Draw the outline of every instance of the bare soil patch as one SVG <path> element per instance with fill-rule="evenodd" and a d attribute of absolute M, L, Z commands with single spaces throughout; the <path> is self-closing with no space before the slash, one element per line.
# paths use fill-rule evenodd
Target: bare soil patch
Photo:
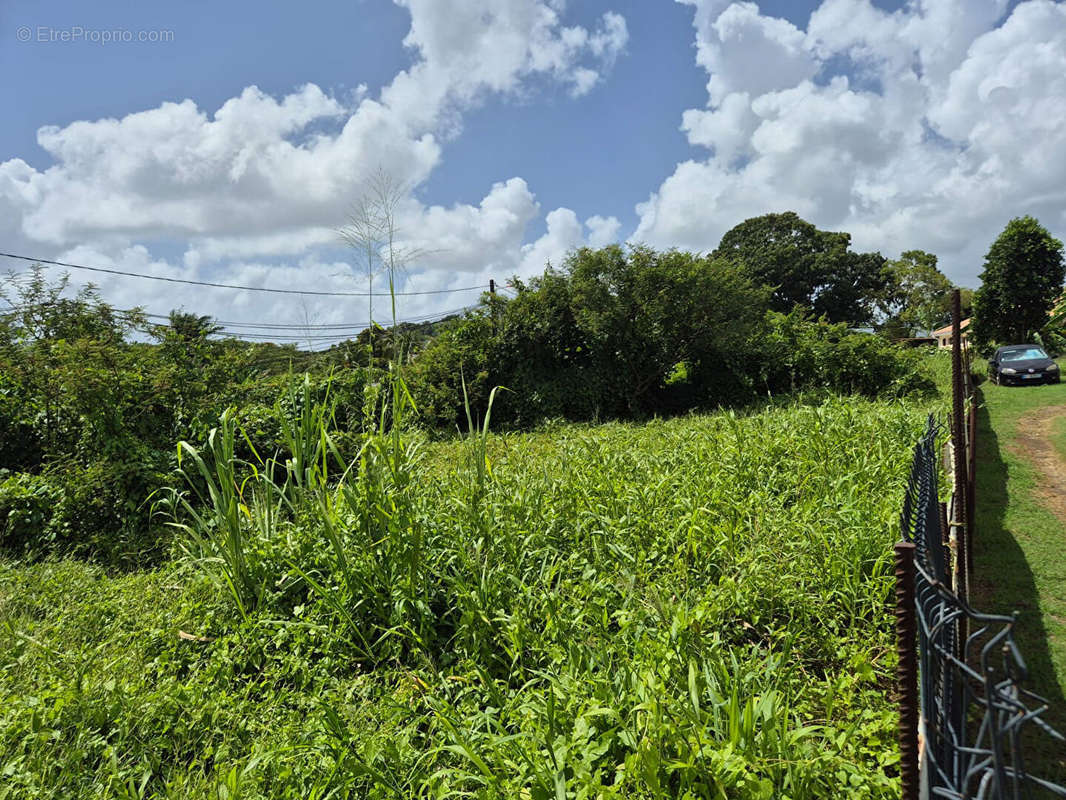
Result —
<path fill-rule="evenodd" d="M 1066 406 L 1057 405 L 1043 407 L 1020 418 L 1017 425 L 1017 438 L 1010 448 L 1034 465 L 1038 474 L 1036 494 L 1042 503 L 1066 523 L 1066 462 L 1057 453 L 1050 440 L 1052 426 L 1055 419 L 1066 415 Z"/>

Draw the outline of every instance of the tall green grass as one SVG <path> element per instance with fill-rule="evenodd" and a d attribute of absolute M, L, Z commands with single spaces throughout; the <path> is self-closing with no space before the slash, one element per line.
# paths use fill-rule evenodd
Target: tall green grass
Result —
<path fill-rule="evenodd" d="M 784 405 L 749 414 L 723 413 L 642 425 L 571 426 L 529 435 L 492 436 L 483 422 L 454 443 L 424 444 L 392 429 L 369 431 L 350 465 L 329 464 L 329 411 L 289 407 L 303 443 L 272 456 L 285 469 L 240 461 L 231 455 L 240 431 L 227 414 L 202 450 L 188 446 L 184 458 L 202 498 L 174 506 L 188 539 L 180 580 L 189 586 L 176 617 L 214 641 L 194 643 L 161 636 L 118 657 L 126 685 L 117 701 L 97 661 L 83 677 L 82 710 L 49 717 L 16 700 L 1 723 L 0 753 L 22 747 L 34 725 L 82 749 L 84 760 L 57 776 L 42 758 L 18 768 L 83 794 L 114 780 L 145 795 L 241 779 L 243 796 L 318 796 L 655 797 L 825 797 L 848 785 L 856 795 L 888 797 L 896 791 L 893 707 L 887 695 L 892 668 L 889 552 L 910 447 L 923 416 L 914 405 L 835 399 L 815 405 Z M 187 726 L 175 696 L 248 717 L 241 738 L 219 729 L 209 750 Z M 83 744 L 86 715 L 100 715 L 122 734 L 111 749 Z M 60 669 L 7 683 L 6 698 L 20 684 L 67 686 Z M 41 644 L 58 649 L 73 632 L 58 618 Z M 22 656 L 39 665 L 46 653 L 23 643 Z M 136 676 L 146 663 L 156 663 L 151 681 Z M 12 624 L 30 619 L 17 602 Z"/>
<path fill-rule="evenodd" d="M 469 408 L 468 431 L 454 441 L 430 443 L 405 427 L 411 405 L 400 369 L 384 384 L 368 387 L 366 421 L 348 458 L 341 453 L 329 398 L 317 398 L 296 378 L 278 400 L 279 451 L 237 458 L 244 436 L 234 414 L 226 413 L 202 445 L 181 445 L 187 488 L 168 501 L 183 544 L 172 564 L 154 572 L 112 577 L 76 561 L 0 567 L 0 797 L 205 797 L 798 798 L 898 796 L 889 558 L 910 454 L 930 404 L 830 398 L 634 425 L 556 426 L 525 435 L 490 433 L 490 409 Z"/>

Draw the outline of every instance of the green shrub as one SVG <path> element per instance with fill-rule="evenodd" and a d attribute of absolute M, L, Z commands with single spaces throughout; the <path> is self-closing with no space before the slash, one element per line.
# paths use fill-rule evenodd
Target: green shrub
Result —
<path fill-rule="evenodd" d="M 411 390 L 415 400 L 419 422 L 428 428 L 455 431 L 463 422 L 462 388 L 464 379 L 472 401 L 477 408 L 486 401 L 491 388 L 490 377 L 499 347 L 492 320 L 486 311 L 479 310 L 447 325 L 413 360 L 408 375 Z"/>
<path fill-rule="evenodd" d="M 163 528 L 152 526 L 150 496 L 160 488 L 172 483 L 173 455 L 143 448 L 129 452 L 124 460 L 105 459 L 85 465 L 72 463 L 54 467 L 45 473 L 49 481 L 62 489 L 49 528 L 49 545 L 63 552 L 91 558 L 115 565 L 131 566 L 152 562 L 164 554 Z"/>
<path fill-rule="evenodd" d="M 763 389 L 771 394 L 785 394 L 798 391 L 820 390 L 871 397 L 899 397 L 914 393 L 932 392 L 935 383 L 922 373 L 923 354 L 913 349 L 900 347 L 877 335 L 851 331 L 843 324 L 832 324 L 810 319 L 801 308 L 787 314 L 772 312 L 767 313 L 765 333 L 761 340 L 759 375 Z"/>
<path fill-rule="evenodd" d="M 571 254 L 560 269 L 549 268 L 527 285 L 516 280 L 518 295 L 513 300 L 489 299 L 487 305 L 448 328 L 421 352 L 413 364 L 413 385 L 421 419 L 428 425 L 463 428 L 461 377 L 465 377 L 472 405 L 483 408 L 491 387 L 501 385 L 511 390 L 499 398 L 496 413 L 498 423 L 526 429 L 546 419 L 559 418 L 577 421 L 644 418 L 716 405 L 734 399 L 743 383 L 734 377 L 745 370 L 752 336 L 757 330 L 767 303 L 767 291 L 753 285 L 735 265 L 680 251 L 658 252 L 643 246 L 625 248 L 616 245 L 596 250 L 584 248 Z"/>
<path fill-rule="evenodd" d="M 39 466 L 43 457 L 41 435 L 33 423 L 35 409 L 18 383 L 4 373 L 0 359 L 0 468 L 15 471 L 30 471 Z"/>
<path fill-rule="evenodd" d="M 0 470 L 0 478 L 4 478 L 0 484 L 0 548 L 15 551 L 23 551 L 40 548 L 48 543 L 49 538 L 55 534 L 51 522 L 57 506 L 62 502 L 64 492 L 44 477 L 27 473 L 5 474 L 7 470 Z"/>
<path fill-rule="evenodd" d="M 149 452 L 147 462 L 119 462 L 104 460 L 86 465 L 70 462 L 52 466 L 41 474 L 12 473 L 0 485 L 0 549 L 37 554 L 58 552 L 92 558 L 115 565 L 130 566 L 149 563 L 163 554 L 162 530 L 151 525 L 149 496 L 171 481 L 169 454 Z"/>

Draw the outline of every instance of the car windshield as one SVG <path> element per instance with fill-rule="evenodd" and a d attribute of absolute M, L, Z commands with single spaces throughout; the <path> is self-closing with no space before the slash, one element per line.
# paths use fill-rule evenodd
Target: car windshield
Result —
<path fill-rule="evenodd" d="M 1044 359 L 1048 358 L 1047 354 L 1039 347 L 1034 346 L 1020 349 L 1004 351 L 1000 358 L 1004 362 L 1039 359 Z"/>

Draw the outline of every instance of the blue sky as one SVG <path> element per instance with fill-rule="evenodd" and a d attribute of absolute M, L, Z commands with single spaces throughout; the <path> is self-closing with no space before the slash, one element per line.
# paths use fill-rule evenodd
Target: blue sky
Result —
<path fill-rule="evenodd" d="M 65 125 L 76 120 L 115 116 L 190 97 L 203 109 L 213 110 L 251 84 L 277 97 L 310 82 L 341 95 L 363 83 L 374 94 L 412 61 L 402 42 L 410 22 L 407 12 L 385 0 L 312 0 L 299 5 L 203 2 L 135 5 L 115 1 L 95 3 L 89 15 L 84 2 L 17 3 L 0 12 L 5 45 L 0 52 L 0 86 L 13 112 L 0 133 L 0 155 L 21 157 L 40 169 L 53 161 L 36 143 L 36 130 L 43 124 Z M 704 103 L 706 77 L 692 61 L 692 9 L 672 3 L 594 1 L 574 5 L 567 22 L 592 25 L 605 10 L 616 9 L 630 22 L 627 52 L 615 65 L 610 80 L 578 102 L 547 87 L 478 107 L 465 116 L 462 136 L 447 144 L 447 158 L 419 190 L 427 203 L 478 202 L 493 182 L 515 175 L 525 176 L 547 207 L 570 206 L 582 217 L 609 211 L 636 227 L 635 204 L 645 199 L 651 186 L 690 150 L 678 127 L 681 109 Z M 103 29 L 173 30 L 174 43 L 115 46 L 38 43 L 10 46 L 18 27 L 66 29 L 75 24 Z"/>
<path fill-rule="evenodd" d="M 1066 13 L 1051 0 L 953 0 L 730 3 L 726 0 L 506 0 L 307 2 L 299 4 L 6 1 L 0 8 L 0 96 L 7 110 L 0 142 L 0 249 L 158 274 L 277 285 L 354 286 L 359 271 L 333 235 L 373 166 L 383 168 L 411 186 L 402 217 L 418 247 L 441 255 L 413 266 L 411 285 L 436 288 L 536 272 L 574 246 L 635 238 L 658 246 L 710 250 L 727 228 L 752 215 L 791 208 L 822 227 L 851 231 L 856 246 L 893 256 L 916 246 L 936 252 L 949 276 L 972 285 L 992 235 L 1012 216 L 1033 212 L 1060 236 L 1064 229 L 1062 96 L 1066 96 Z M 235 296 L 115 280 L 101 285 L 115 304 L 186 305 L 258 316 L 263 305 Z M 60 41 L 143 31 L 167 31 L 165 42 Z M 428 313 L 449 303 L 446 297 L 408 303 L 410 313 Z M 344 307 L 323 301 L 312 310 L 324 322 L 344 314 Z"/>
<path fill-rule="evenodd" d="M 45 3 L 13 0 L 0 11 L 4 45 L 0 51 L 0 91 L 10 112 L 0 134 L 0 156 L 18 156 L 40 169 L 53 162 L 35 141 L 41 124 L 65 125 L 76 120 L 118 116 L 188 97 L 211 111 L 250 84 L 278 96 L 309 82 L 342 94 L 364 83 L 375 93 L 412 60 L 402 41 L 409 25 L 407 12 L 385 0 L 309 0 L 298 5 L 237 2 L 130 3 L 119 0 L 94 1 L 90 12 L 83 0 Z M 681 110 L 706 103 L 706 75 L 693 61 L 693 8 L 672 2 L 588 0 L 571 4 L 568 22 L 591 25 L 601 13 L 614 9 L 627 18 L 629 35 L 626 51 L 605 83 L 579 103 L 548 90 L 484 105 L 465 115 L 463 135 L 448 145 L 447 158 L 420 190 L 429 203 L 478 202 L 492 181 L 523 174 L 547 207 L 568 206 L 583 216 L 613 212 L 631 233 L 638 222 L 634 206 L 646 198 L 653 184 L 692 152 L 679 126 Z M 126 45 L 39 43 L 11 46 L 19 26 L 63 31 L 78 25 L 85 29 L 173 30 L 173 43 Z M 804 26 L 816 3 L 777 0 L 759 3 L 763 12 Z M 879 0 L 875 5 L 890 11 L 903 5 L 896 0 Z"/>

